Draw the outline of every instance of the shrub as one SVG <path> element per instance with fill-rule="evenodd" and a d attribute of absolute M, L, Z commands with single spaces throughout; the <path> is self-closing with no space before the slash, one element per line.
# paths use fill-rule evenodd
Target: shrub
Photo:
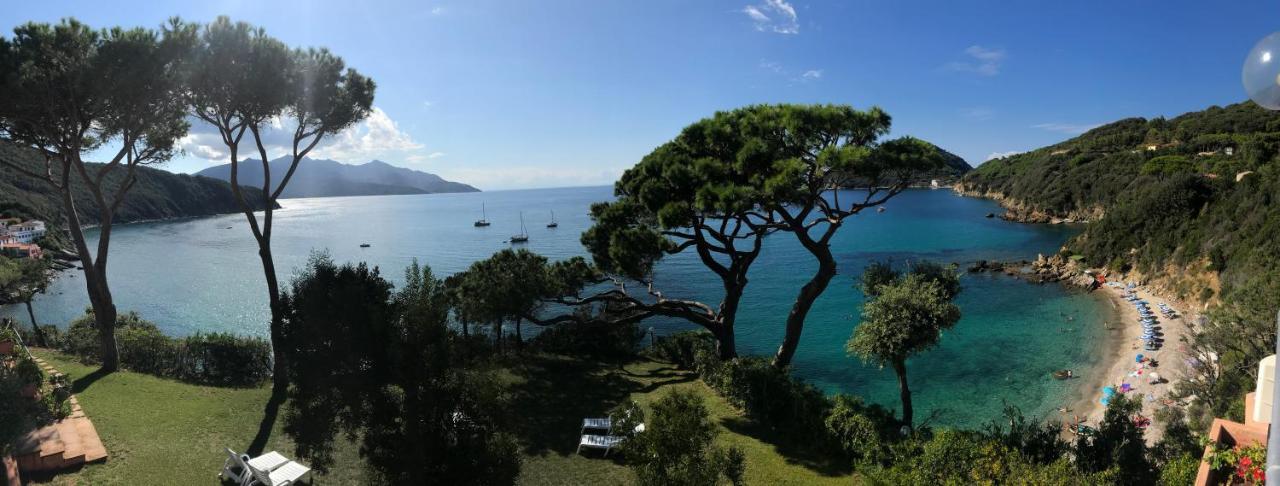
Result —
<path fill-rule="evenodd" d="M 831 405 L 823 393 L 815 387 L 791 376 L 786 370 L 779 370 L 770 363 L 768 359 L 760 357 L 741 357 L 719 363 L 713 371 L 703 374 L 703 379 L 721 395 L 752 418 L 771 427 L 788 429 L 796 437 L 805 437 L 823 430 L 823 421 Z"/>
<path fill-rule="evenodd" d="M 646 332 L 633 323 L 621 324 L 589 322 L 572 322 L 546 328 L 530 341 L 530 346 L 552 353 L 583 357 L 600 360 L 623 361 L 634 357 Z"/>
<path fill-rule="evenodd" d="M 20 356 L 14 370 L 19 383 L 24 386 L 43 383 L 44 375 L 38 364 L 32 358 L 25 356 Z"/>
<path fill-rule="evenodd" d="M 714 338 L 710 333 L 703 331 L 685 331 L 658 338 L 655 343 L 649 350 L 650 356 L 658 360 L 674 364 L 681 369 L 688 370 L 697 370 L 699 353 L 707 353 L 715 357 L 715 345 Z"/>
<path fill-rule="evenodd" d="M 190 336 L 181 341 L 181 371 L 183 379 L 207 384 L 225 386 L 249 386 L 261 383 L 269 379 L 272 371 L 272 357 L 270 344 L 265 339 L 254 337 L 241 337 L 226 333 L 213 333 Z"/>
<path fill-rule="evenodd" d="M 831 440 L 856 464 L 881 464 L 887 457 L 880 431 L 881 425 L 863 412 L 863 406 L 860 399 L 844 395 L 837 395 L 833 401 L 833 406 L 825 421 L 826 431 Z"/>
<path fill-rule="evenodd" d="M 1159 480 L 1159 484 L 1163 486 L 1181 486 L 1194 483 L 1201 461 L 1199 457 L 1189 454 L 1185 454 L 1167 462 L 1161 468 Z"/>
<path fill-rule="evenodd" d="M 719 483 L 721 476 L 735 486 L 742 484 L 745 467 L 745 455 L 734 447 L 727 450 L 712 446 L 717 430 L 701 397 L 686 389 L 674 389 L 653 405 L 651 418 L 644 432 L 633 433 L 622 445 L 640 485 L 711 485 Z M 627 418 L 633 420 L 637 417 L 633 411 Z"/>
<path fill-rule="evenodd" d="M 116 330 L 117 346 L 122 366 L 133 371 L 195 383 L 220 386 L 250 386 L 260 384 L 271 377 L 272 359 L 270 346 L 265 340 L 255 337 L 242 337 L 224 333 L 200 334 L 180 339 L 167 336 L 152 323 L 145 320 L 132 311 L 118 317 Z M 93 313 L 88 309 L 85 315 L 73 321 L 68 329 L 56 339 L 59 349 L 89 363 L 100 362 L 98 332 L 93 326 Z"/>

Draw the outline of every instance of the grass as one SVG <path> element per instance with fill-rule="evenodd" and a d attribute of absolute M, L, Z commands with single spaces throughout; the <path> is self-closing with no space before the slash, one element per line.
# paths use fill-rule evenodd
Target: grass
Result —
<path fill-rule="evenodd" d="M 109 456 L 106 462 L 85 466 L 72 474 L 62 474 L 39 482 L 53 484 L 214 484 L 226 457 L 223 447 L 242 453 L 255 438 L 270 394 L 270 388 L 224 388 L 200 386 L 124 371 L 103 375 L 94 373 L 98 367 L 80 364 L 74 358 L 53 351 L 32 349 L 34 353 L 71 378 L 78 400 L 106 446 Z M 327 476 L 312 473 L 316 484 L 357 484 L 361 467 L 337 467 Z M 282 431 L 283 410 L 266 442 L 266 451 L 276 450 L 290 457 L 294 448 Z M 360 464 L 354 446 L 338 447 L 338 464 Z"/>
<path fill-rule="evenodd" d="M 746 482 L 753 485 L 826 484 L 848 485 L 855 481 L 850 471 L 814 461 L 782 445 L 775 435 L 746 418 L 691 373 L 679 370 L 668 364 L 642 360 L 623 365 L 611 366 L 551 356 L 524 357 L 511 371 L 514 408 L 523 420 L 519 434 L 524 443 L 524 461 L 519 483 L 525 485 L 634 484 L 634 475 L 620 458 L 603 458 L 600 451 L 575 452 L 582 417 L 602 417 L 616 404 L 629 397 L 647 407 L 674 388 L 686 388 L 703 398 L 713 420 L 721 426 L 716 442 L 723 447 L 736 446 L 746 454 Z"/>
<path fill-rule="evenodd" d="M 634 484 L 634 475 L 620 457 L 602 458 L 599 450 L 575 453 L 582 417 L 600 416 L 628 397 L 648 406 L 674 387 L 690 389 L 704 398 L 713 419 L 720 424 L 719 445 L 740 447 L 747 455 L 747 484 L 849 484 L 856 481 L 848 470 L 823 465 L 780 445 L 771 432 L 746 418 L 692 375 L 665 364 L 645 360 L 614 365 L 549 355 L 528 355 L 510 361 L 504 372 L 517 418 L 516 434 L 522 443 L 523 467 L 518 482 L 523 485 Z M 106 462 L 38 481 L 51 484 L 210 484 L 225 460 L 224 446 L 243 452 L 256 437 L 270 393 L 269 387 L 240 389 L 198 386 L 126 371 L 102 375 L 68 356 L 48 349 L 34 352 L 73 379 L 77 396 L 111 454 Z M 313 475 L 316 484 L 360 484 L 362 466 L 354 444 L 340 444 L 336 449 L 336 465 L 330 475 Z M 281 431 L 283 410 L 266 440 L 266 449 L 292 455 L 293 445 Z"/>

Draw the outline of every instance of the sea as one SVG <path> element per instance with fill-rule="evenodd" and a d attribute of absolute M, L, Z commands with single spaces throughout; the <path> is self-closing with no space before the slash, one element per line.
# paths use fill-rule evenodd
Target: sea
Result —
<path fill-rule="evenodd" d="M 1014 405 L 1031 417 L 1056 417 L 1056 409 L 1079 398 L 1078 380 L 1057 381 L 1051 371 L 1070 368 L 1082 375 L 1103 357 L 1106 335 L 1104 321 L 1112 316 L 1103 297 L 1055 284 L 1036 284 L 999 274 L 964 273 L 958 303 L 964 318 L 945 334 L 937 347 L 910 359 L 907 366 L 917 418 L 938 425 L 975 427 L 1000 418 L 1005 405 Z M 403 269 L 415 259 L 442 275 L 450 274 L 511 245 L 507 240 L 525 224 L 530 241 L 519 246 L 557 260 L 586 254 L 578 238 L 590 226 L 589 205 L 614 198 L 610 186 L 445 194 L 284 199 L 275 215 L 273 253 L 283 286 L 314 252 L 325 251 L 337 262 L 368 262 L 393 282 L 403 282 Z M 1015 223 L 984 216 L 1002 211 L 993 201 L 959 196 L 948 190 L 907 190 L 884 205 L 885 211 L 866 211 L 847 220 L 831 243 L 840 271 L 810 312 L 793 366 L 793 373 L 829 393 L 849 393 L 892 408 L 898 406 L 898 385 L 893 371 L 864 363 L 846 353 L 845 344 L 858 324 L 863 297 L 854 284 L 863 267 L 874 261 L 906 262 L 921 259 L 959 263 L 962 270 L 976 260 L 1032 259 L 1054 253 L 1080 228 Z M 256 248 L 242 213 L 218 216 L 123 225 L 114 228 L 108 273 L 113 294 L 120 311 L 135 311 L 174 336 L 219 331 L 267 337 L 269 316 L 265 285 Z M 752 268 L 736 327 L 739 354 L 772 356 L 781 342 L 785 319 L 796 294 L 817 265 L 789 234 L 767 236 L 763 252 Z M 662 259 L 656 271 L 655 284 L 667 296 L 717 302 L 720 281 L 690 253 Z M 67 324 L 89 306 L 82 274 L 69 269 L 33 302 L 41 323 Z M 680 320 L 657 319 L 641 324 L 659 336 L 694 327 Z M 0 307 L 0 315 L 28 323 L 24 307 Z M 492 226 L 474 228 L 483 206 Z M 558 228 L 547 228 L 553 212 Z"/>

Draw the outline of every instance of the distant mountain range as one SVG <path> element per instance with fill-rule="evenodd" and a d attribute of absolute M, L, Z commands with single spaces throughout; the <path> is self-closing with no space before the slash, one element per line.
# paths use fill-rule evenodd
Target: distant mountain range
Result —
<path fill-rule="evenodd" d="M 437 175 L 395 166 L 376 160 L 360 165 L 343 164 L 332 160 L 303 158 L 281 197 L 287 198 L 413 194 L 479 192 L 477 188 L 469 185 L 445 180 Z M 239 163 L 238 181 L 241 186 L 262 187 L 262 163 L 256 159 L 248 159 Z M 231 169 L 230 163 L 201 170 L 196 175 L 229 181 Z M 281 157 L 270 162 L 272 183 L 277 185 L 288 169 L 289 157 Z"/>

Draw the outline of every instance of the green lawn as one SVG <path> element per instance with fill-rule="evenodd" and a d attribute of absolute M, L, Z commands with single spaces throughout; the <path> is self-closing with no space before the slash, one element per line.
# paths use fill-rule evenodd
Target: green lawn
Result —
<path fill-rule="evenodd" d="M 270 393 L 269 387 L 243 389 L 196 386 L 142 374 L 122 371 L 99 377 L 93 373 L 97 368 L 80 364 L 72 358 L 50 350 L 33 349 L 34 353 L 71 378 L 80 404 L 93 422 L 110 455 L 105 463 L 84 466 L 78 473 L 59 475 L 48 481 L 53 484 L 213 484 L 226 456 L 223 448 L 228 447 L 243 453 L 257 434 Z M 357 482 L 361 469 L 353 447 L 339 449 L 339 464 L 352 465 L 347 468 L 335 468 L 328 477 L 315 475 L 316 484 L 345 484 Z M 282 410 L 267 441 L 265 451 L 275 450 L 292 457 L 293 448 L 281 430 L 284 415 Z"/>
<path fill-rule="evenodd" d="M 704 398 L 714 420 L 720 423 L 719 445 L 741 447 L 747 458 L 746 480 L 751 485 L 826 484 L 849 484 L 854 482 L 851 472 L 814 463 L 801 454 L 776 445 L 773 435 L 745 417 L 690 373 L 679 371 L 670 365 L 649 361 L 638 361 L 618 368 L 575 360 L 538 356 L 524 358 L 513 369 L 512 390 L 516 401 L 515 412 L 521 417 L 523 429 L 519 433 L 525 445 L 525 458 L 519 483 L 528 485 L 631 484 L 635 478 L 622 460 L 611 455 L 607 460 L 596 450 L 575 454 L 582 417 L 602 417 L 614 405 L 628 397 L 647 405 L 677 387 L 690 389 Z"/>
<path fill-rule="evenodd" d="M 514 431 L 522 443 L 525 456 L 519 483 L 528 485 L 631 484 L 634 476 L 619 457 L 602 458 L 599 451 L 574 452 L 582 417 L 600 416 L 628 396 L 647 405 L 674 387 L 687 387 L 705 398 L 713 418 L 721 424 L 720 444 L 741 447 L 747 455 L 748 484 L 849 484 L 854 481 L 849 471 L 813 463 L 802 455 L 776 445 L 770 433 L 748 420 L 690 374 L 661 363 L 638 361 L 621 367 L 553 356 L 539 355 L 515 359 L 506 372 L 518 428 Z M 244 451 L 257 434 L 270 388 L 235 389 L 197 386 L 125 371 L 102 376 L 94 375 L 95 367 L 85 366 L 66 356 L 48 349 L 34 352 L 74 380 L 80 404 L 93 421 L 110 454 L 108 461 L 45 481 L 54 484 L 211 484 L 225 459 L 223 447 Z M 316 484 L 359 484 L 361 464 L 353 444 L 338 446 L 338 467 L 327 476 L 315 475 Z M 281 431 L 283 410 L 267 440 L 265 449 L 292 455 L 293 446 Z"/>

